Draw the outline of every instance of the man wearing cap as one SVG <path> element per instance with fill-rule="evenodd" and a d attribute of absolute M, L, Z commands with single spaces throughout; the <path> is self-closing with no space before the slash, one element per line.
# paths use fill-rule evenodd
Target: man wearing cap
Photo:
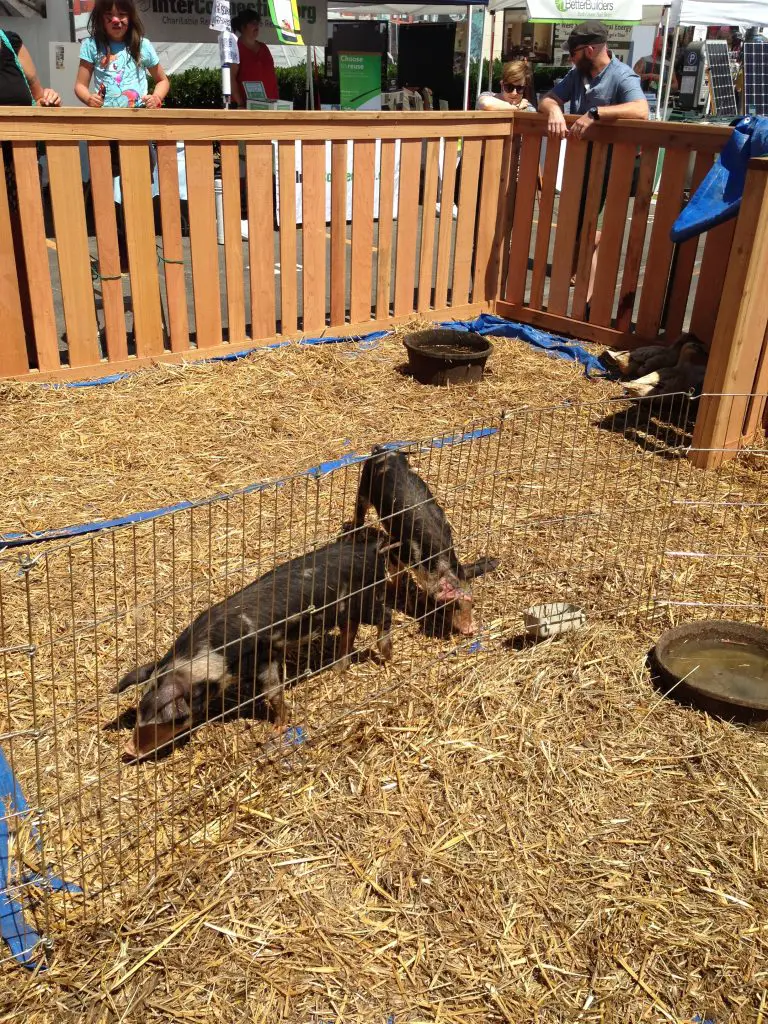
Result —
<path fill-rule="evenodd" d="M 580 23 L 571 33 L 567 44 L 573 66 L 565 77 L 542 99 L 539 110 L 548 115 L 548 134 L 555 139 L 571 138 L 580 139 L 595 121 L 610 123 L 619 119 L 647 119 L 649 115 L 648 103 L 643 93 L 639 77 L 632 68 L 618 60 L 607 48 L 608 30 L 604 24 L 594 21 Z M 581 115 L 568 131 L 563 112 L 565 102 L 570 102 L 570 113 Z"/>
<path fill-rule="evenodd" d="M 548 115 L 548 133 L 553 142 L 566 138 L 577 141 L 582 139 L 595 122 L 612 123 L 620 119 L 649 119 L 649 109 L 638 74 L 611 54 L 607 47 L 608 29 L 602 22 L 587 21 L 580 24 L 570 33 L 567 44 L 573 66 L 566 75 L 540 102 L 539 111 Z M 587 194 L 591 153 L 591 144 L 587 156 L 578 227 L 580 237 Z M 597 230 L 594 242 L 595 247 L 587 296 L 588 302 L 592 295 L 600 234 Z M 568 130 L 562 107 L 570 102 L 570 113 L 580 115 Z M 609 152 L 602 189 L 600 211 L 605 201 L 610 165 Z M 577 241 L 574 257 L 574 272 L 579 246 Z"/>

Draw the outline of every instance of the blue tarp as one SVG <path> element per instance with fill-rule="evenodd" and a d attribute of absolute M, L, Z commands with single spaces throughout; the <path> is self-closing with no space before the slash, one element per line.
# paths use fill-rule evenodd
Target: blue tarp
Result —
<path fill-rule="evenodd" d="M 443 322 L 438 326 L 463 331 L 472 331 L 481 335 L 516 338 L 544 351 L 553 356 L 583 364 L 586 376 L 611 376 L 597 357 L 575 342 L 525 324 L 506 320 L 492 314 L 482 314 L 471 321 L 451 321 Z"/>
<path fill-rule="evenodd" d="M 685 241 L 737 216 L 740 206 L 744 188 L 749 160 L 753 158 L 768 155 L 768 118 L 748 116 L 739 119 L 734 125 L 734 131 L 719 157 L 687 204 L 674 222 L 670 232 L 671 241 L 678 243 Z"/>
<path fill-rule="evenodd" d="M 45 964 L 36 956 L 35 951 L 41 939 L 38 933 L 26 923 L 21 905 L 11 894 L 11 870 L 8 823 L 16 817 L 17 823 L 30 816 L 28 804 L 4 754 L 0 748 L 0 934 L 18 963 L 30 969 L 36 968 L 45 969 Z M 78 886 L 63 881 L 52 873 L 42 876 L 33 872 L 25 872 L 20 879 L 20 884 L 32 884 L 55 891 L 82 892 Z M 36 829 L 32 825 L 32 834 L 39 852 L 42 848 Z"/>

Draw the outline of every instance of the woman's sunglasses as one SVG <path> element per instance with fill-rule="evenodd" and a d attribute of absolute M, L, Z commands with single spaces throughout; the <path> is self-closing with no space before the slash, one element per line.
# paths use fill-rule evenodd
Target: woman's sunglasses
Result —
<path fill-rule="evenodd" d="M 516 83 L 502 83 L 502 91 L 509 92 L 522 92 L 524 89 L 524 84 Z"/>

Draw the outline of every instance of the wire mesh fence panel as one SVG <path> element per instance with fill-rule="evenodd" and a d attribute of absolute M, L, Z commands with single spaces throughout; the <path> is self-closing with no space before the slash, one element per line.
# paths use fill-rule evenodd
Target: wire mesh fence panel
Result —
<path fill-rule="evenodd" d="M 350 457 L 309 472 L 76 538 L 43 540 L 0 555 L 0 667 L 3 695 L 2 741 L 11 775 L 30 804 L 25 811 L 6 803 L 3 820 L 9 843 L 5 887 L 42 934 L 55 942 L 73 918 L 108 915 L 149 895 L 167 871 L 191 872 L 197 850 L 224 839 L 238 820 L 258 817 L 260 773 L 312 763 L 313 751 L 324 741 L 341 742 L 374 702 L 397 695 L 406 709 L 414 683 L 442 671 L 471 671 L 487 659 L 511 658 L 526 640 L 524 610 L 548 602 L 573 603 L 593 622 L 622 622 L 643 641 L 685 618 L 725 616 L 764 624 L 768 550 L 764 442 L 756 442 L 715 473 L 701 473 L 686 458 L 695 401 L 684 395 L 659 399 L 518 409 L 419 443 L 384 445 L 367 458 Z"/>

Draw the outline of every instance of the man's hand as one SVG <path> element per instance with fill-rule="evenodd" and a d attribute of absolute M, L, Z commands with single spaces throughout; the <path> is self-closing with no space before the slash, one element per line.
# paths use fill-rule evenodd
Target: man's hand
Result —
<path fill-rule="evenodd" d="M 558 106 L 551 109 L 548 116 L 547 127 L 548 135 L 554 140 L 561 140 L 565 138 L 568 133 L 567 125 L 562 110 Z"/>
<path fill-rule="evenodd" d="M 582 138 L 588 131 L 595 122 L 588 114 L 584 114 L 575 121 L 571 126 L 568 135 L 568 139 L 578 140 Z"/>

